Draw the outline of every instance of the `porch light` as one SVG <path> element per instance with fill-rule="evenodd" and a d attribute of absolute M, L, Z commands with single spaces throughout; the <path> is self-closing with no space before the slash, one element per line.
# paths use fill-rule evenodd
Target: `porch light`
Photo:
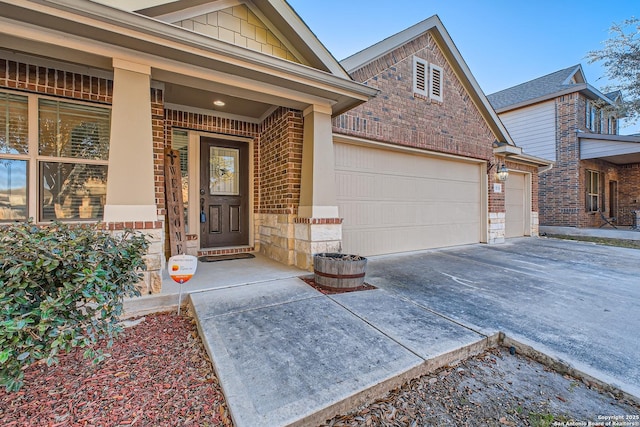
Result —
<path fill-rule="evenodd" d="M 225 106 L 225 102 L 221 100 L 216 100 L 212 103 L 216 106 L 221 107 Z"/>
<path fill-rule="evenodd" d="M 495 172 L 495 178 L 500 181 L 503 182 L 507 180 L 509 174 L 509 170 L 506 168 L 505 164 L 497 164 L 499 163 L 494 164 L 489 161 L 487 162 L 488 164 L 487 173 L 489 173 L 494 166 L 498 166 Z"/>
<path fill-rule="evenodd" d="M 509 171 L 508 170 L 504 164 L 502 164 L 498 169 L 496 172 L 496 176 L 498 180 L 503 182 L 506 181 L 509 175 Z"/>

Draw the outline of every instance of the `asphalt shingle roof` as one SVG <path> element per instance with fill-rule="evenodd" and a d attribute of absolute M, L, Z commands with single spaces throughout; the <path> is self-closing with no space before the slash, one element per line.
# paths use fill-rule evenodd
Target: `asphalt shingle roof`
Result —
<path fill-rule="evenodd" d="M 577 86 L 584 85 L 584 83 L 567 83 L 569 78 L 575 74 L 582 67 L 578 64 L 555 72 L 489 95 L 487 97 L 492 106 L 497 110 L 513 105 L 536 99 L 558 92 L 563 91 L 573 86 Z"/>

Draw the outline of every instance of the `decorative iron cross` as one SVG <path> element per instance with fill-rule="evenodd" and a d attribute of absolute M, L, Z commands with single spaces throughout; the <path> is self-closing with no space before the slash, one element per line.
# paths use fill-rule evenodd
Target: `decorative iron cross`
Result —
<path fill-rule="evenodd" d="M 174 159 L 178 157 L 173 150 L 170 150 L 168 154 L 167 155 L 171 160 L 171 165 L 174 165 Z"/>

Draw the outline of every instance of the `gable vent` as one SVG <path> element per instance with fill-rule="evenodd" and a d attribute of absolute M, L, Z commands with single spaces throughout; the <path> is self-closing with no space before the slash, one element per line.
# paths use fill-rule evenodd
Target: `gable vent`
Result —
<path fill-rule="evenodd" d="M 428 84 L 427 77 L 428 63 L 420 58 L 413 56 L 413 72 L 413 89 L 414 93 L 423 96 L 428 97 L 428 92 L 427 88 Z"/>
<path fill-rule="evenodd" d="M 442 102 L 443 98 L 442 93 L 442 75 L 443 71 L 442 68 L 433 64 L 430 64 L 430 76 L 429 97 L 434 100 Z"/>

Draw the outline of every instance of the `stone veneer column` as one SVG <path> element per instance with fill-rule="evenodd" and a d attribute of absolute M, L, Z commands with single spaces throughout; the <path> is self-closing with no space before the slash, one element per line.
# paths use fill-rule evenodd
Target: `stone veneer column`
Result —
<path fill-rule="evenodd" d="M 342 218 L 297 218 L 294 225 L 295 235 L 295 265 L 300 268 L 305 269 L 311 269 L 313 265 L 313 255 L 318 253 L 329 252 L 341 252 L 342 242 Z"/>
<path fill-rule="evenodd" d="M 139 221 L 157 221 L 157 207 L 155 201 L 153 141 L 151 107 L 150 66 L 113 58 L 114 76 L 109 161 L 106 202 L 104 209 L 104 222 Z"/>
<path fill-rule="evenodd" d="M 539 235 L 539 215 L 537 211 L 532 211 L 531 214 L 531 225 L 530 236 L 533 237 L 538 237 Z"/>
<path fill-rule="evenodd" d="M 505 242 L 505 236 L 506 216 L 504 212 L 489 212 L 489 221 L 488 244 L 497 244 Z"/>

